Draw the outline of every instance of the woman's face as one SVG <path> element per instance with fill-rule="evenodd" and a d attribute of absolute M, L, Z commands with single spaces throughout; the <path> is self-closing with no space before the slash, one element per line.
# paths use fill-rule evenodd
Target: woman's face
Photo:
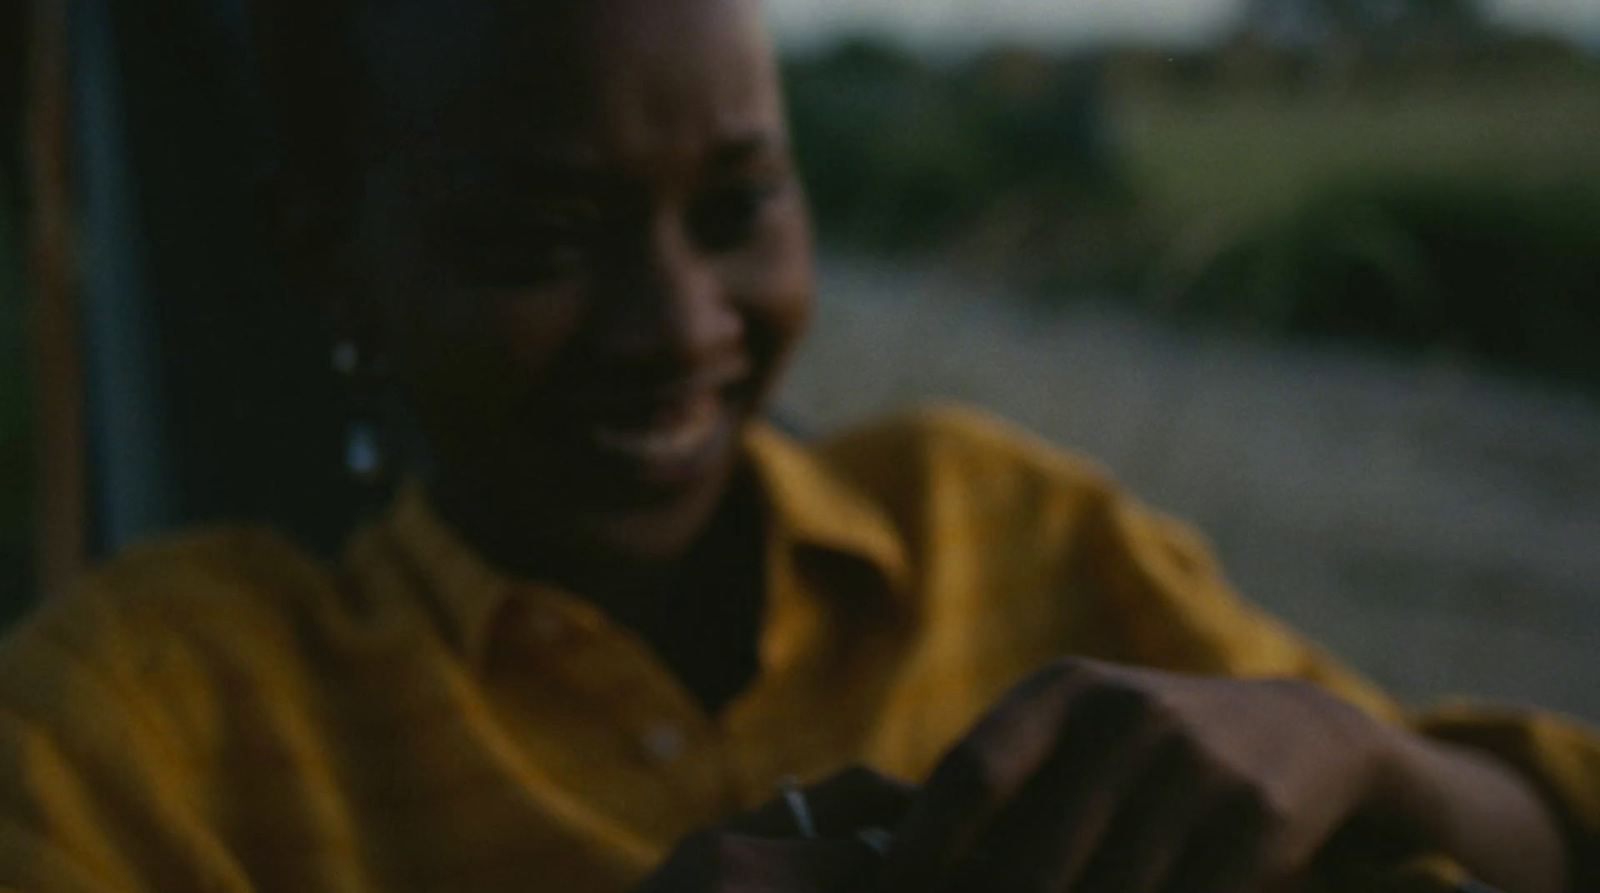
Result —
<path fill-rule="evenodd" d="M 811 287 L 809 223 L 789 152 L 778 77 L 752 0 L 413 0 L 383 4 L 360 24 L 373 94 L 372 154 L 351 252 L 372 347 L 392 369 L 427 438 L 435 496 L 469 535 L 605 561 L 672 558 L 691 543 L 717 508 L 736 462 L 739 431 L 757 412 L 804 327 Z"/>

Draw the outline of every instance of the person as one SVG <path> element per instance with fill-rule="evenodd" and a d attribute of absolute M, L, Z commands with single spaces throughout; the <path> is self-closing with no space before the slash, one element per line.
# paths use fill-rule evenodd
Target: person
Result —
<path fill-rule="evenodd" d="M 354 533 L 340 563 L 322 564 L 270 529 L 205 529 L 132 549 L 48 605 L 0 646 L 0 890 L 22 891 L 327 891 L 530 888 L 551 891 L 1184 891 L 1440 889 L 1482 881 L 1518 893 L 1600 885 L 1600 742 L 1575 722 L 1527 711 L 1409 713 L 1232 592 L 1194 532 L 1128 497 L 1094 467 L 971 410 L 930 409 L 806 444 L 762 421 L 767 397 L 804 327 L 812 284 L 806 208 L 790 155 L 776 67 L 753 0 L 258 0 L 254 20 L 283 138 L 273 221 L 291 271 L 339 334 L 338 363 L 360 387 L 389 394 L 412 476 L 391 510 Z"/>

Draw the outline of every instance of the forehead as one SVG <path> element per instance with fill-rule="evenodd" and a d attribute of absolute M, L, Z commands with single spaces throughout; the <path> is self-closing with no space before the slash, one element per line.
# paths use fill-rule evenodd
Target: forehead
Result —
<path fill-rule="evenodd" d="M 373 121 L 380 153 L 426 158 L 562 154 L 598 164 L 710 151 L 718 141 L 756 136 L 781 139 L 783 124 L 775 66 L 753 0 L 402 0 L 367 4 L 358 23 L 374 108 Z"/>

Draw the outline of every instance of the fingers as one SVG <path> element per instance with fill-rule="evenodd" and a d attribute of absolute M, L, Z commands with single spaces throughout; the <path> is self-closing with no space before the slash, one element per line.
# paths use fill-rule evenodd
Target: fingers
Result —
<path fill-rule="evenodd" d="M 1264 860 L 1268 852 L 1268 839 L 1275 829 L 1271 813 L 1256 794 L 1243 787 L 1213 797 L 1196 823 L 1195 830 L 1175 864 L 1166 890 L 1172 893 L 1232 893 L 1239 890 L 1270 889 L 1266 885 L 1286 879 L 1288 872 L 1277 870 Z"/>
<path fill-rule="evenodd" d="M 1141 779 L 1134 785 L 1114 815 L 1102 841 L 1072 889 L 1081 893 L 1157 893 L 1165 890 L 1196 829 L 1196 820 L 1204 815 L 1202 807 L 1207 788 L 1201 778 L 1203 772 L 1191 749 L 1180 739 L 1170 737 L 1157 744 Z"/>
<path fill-rule="evenodd" d="M 900 822 L 916 796 L 919 788 L 864 767 L 854 767 L 836 775 L 818 785 L 806 789 L 805 793 L 822 837 L 848 837 L 863 829 L 874 827 L 891 828 Z"/>
<path fill-rule="evenodd" d="M 1238 891 L 1274 889 L 1298 876 L 1308 861 L 1283 846 L 1284 816 L 1263 790 L 1207 761 L 1190 740 L 1163 732 L 1140 764 L 1140 780 L 1126 791 L 1108 828 L 1094 845 L 1094 854 L 1080 873 L 1061 875 L 1061 888 L 1078 893 L 1234 893 Z"/>
<path fill-rule="evenodd" d="M 1147 730 L 1141 713 L 1128 705 L 1120 693 L 1111 690 L 1087 694 L 1061 730 L 1060 746 L 1015 798 L 976 839 L 967 859 L 957 870 L 956 890 L 989 891 L 1052 891 L 1072 889 L 1088 863 L 1100 853 L 1114 820 L 1131 802 L 1129 791 L 1146 771 L 1155 737 Z"/>
<path fill-rule="evenodd" d="M 847 841 L 805 841 L 772 839 L 720 832 L 706 832 L 685 843 L 636 893 L 769 893 L 780 890 L 789 893 L 837 893 L 861 888 L 877 862 L 866 849 Z"/>
<path fill-rule="evenodd" d="M 862 888 L 871 881 L 882 857 L 854 836 L 860 829 L 893 825 L 899 819 L 915 792 L 911 786 L 865 768 L 852 768 L 807 789 L 804 794 L 822 840 L 797 840 L 793 814 L 781 798 L 693 837 L 678 847 L 667 861 L 640 889 L 640 893 L 769 893 L 778 889 L 790 893 L 836 893 Z"/>
<path fill-rule="evenodd" d="M 848 838 L 867 827 L 892 827 L 899 822 L 917 792 L 915 787 L 864 767 L 853 767 L 805 789 L 803 793 L 820 838 Z M 786 838 L 797 836 L 798 830 L 792 810 L 781 798 L 776 798 L 756 810 L 738 817 L 720 826 L 722 830 L 755 837 Z"/>
<path fill-rule="evenodd" d="M 757 893 L 782 890 L 786 893 L 835 893 L 860 887 L 878 862 L 871 852 L 849 841 L 806 841 L 745 838 L 730 838 L 726 842 L 721 876 L 727 881 L 727 889 Z"/>
<path fill-rule="evenodd" d="M 1083 742 L 1085 749 L 1093 749 L 1093 738 L 1062 738 L 1061 729 L 1082 683 L 1066 665 L 1036 677 L 1018 689 L 942 760 L 895 831 L 895 841 L 886 858 L 881 889 L 887 893 L 924 893 L 945 877 L 967 852 L 975 836 L 1028 785 L 1034 774 L 1057 753 L 1063 740 Z"/>
<path fill-rule="evenodd" d="M 1349 760 L 1330 759 L 1309 768 L 1284 755 L 1327 748 L 1315 733 L 1277 722 L 1275 689 L 1258 684 L 1179 677 L 1082 661 L 1063 661 L 1018 689 L 945 757 L 899 823 L 881 875 L 881 893 L 919 893 L 944 888 L 1021 892 L 1070 890 L 1076 893 L 1232 893 L 1290 877 L 1305 867 L 1330 820 L 1340 816 L 1340 788 Z M 1331 781 L 1316 774 L 1326 765 Z"/>

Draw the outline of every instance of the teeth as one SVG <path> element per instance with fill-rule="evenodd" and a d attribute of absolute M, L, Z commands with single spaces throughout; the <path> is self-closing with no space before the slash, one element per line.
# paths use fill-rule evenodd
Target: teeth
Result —
<path fill-rule="evenodd" d="M 707 411 L 701 406 L 674 424 L 652 428 L 635 430 L 601 427 L 593 430 L 593 441 L 603 450 L 623 455 L 647 464 L 670 464 L 691 459 L 711 441 L 718 428 L 719 416 L 714 405 Z"/>

